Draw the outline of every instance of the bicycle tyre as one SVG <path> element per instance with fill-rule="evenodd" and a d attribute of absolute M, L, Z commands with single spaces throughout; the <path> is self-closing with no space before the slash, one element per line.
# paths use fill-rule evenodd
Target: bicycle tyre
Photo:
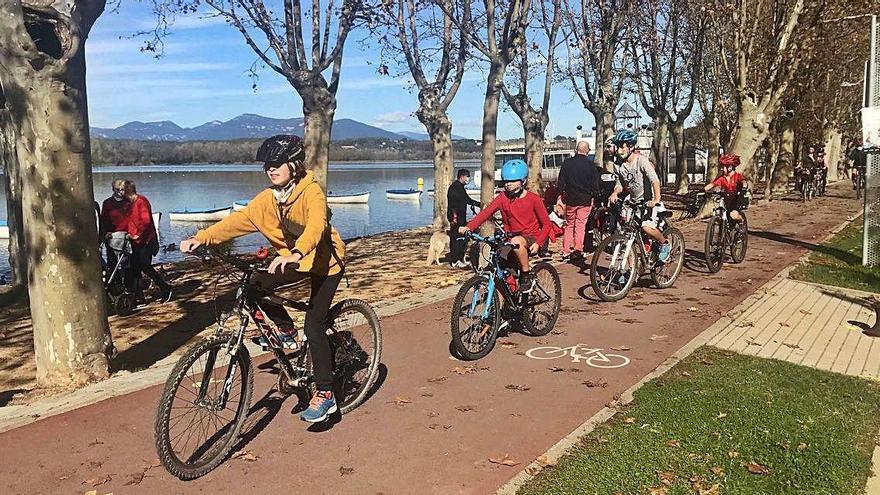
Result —
<path fill-rule="evenodd" d="M 672 273 L 667 277 L 661 278 L 656 264 L 652 269 L 650 275 L 655 286 L 660 289 L 665 289 L 673 286 L 681 272 L 684 262 L 684 255 L 686 248 L 683 233 L 678 229 L 674 227 L 670 227 L 663 233 L 671 245 L 670 257 L 664 264 L 659 267 L 665 269 L 672 267 Z"/>
<path fill-rule="evenodd" d="M 464 304 L 471 305 L 470 301 L 466 299 L 471 290 L 479 290 L 479 285 L 488 284 L 486 277 L 479 275 L 475 275 L 463 283 L 454 300 L 451 317 L 451 335 L 452 345 L 457 355 L 455 357 L 465 360 L 475 360 L 486 356 L 494 347 L 501 321 L 499 297 L 496 290 L 492 292 L 492 309 L 490 313 L 489 329 L 490 333 L 483 346 L 476 351 L 470 351 L 464 342 L 460 319 Z"/>
<path fill-rule="evenodd" d="M 620 300 L 624 298 L 634 284 L 639 272 L 638 261 L 634 251 L 637 247 L 633 246 L 629 256 L 630 260 L 630 270 L 627 279 L 619 292 L 614 294 L 609 294 L 601 286 L 599 282 L 598 263 L 602 254 L 606 252 L 613 243 L 623 243 L 624 246 L 628 241 L 628 236 L 617 234 L 608 237 L 603 240 L 598 247 L 592 258 L 590 274 L 592 287 L 597 296 L 602 300 L 608 302 L 612 302 Z"/>
<path fill-rule="evenodd" d="M 529 304 L 523 313 L 523 323 L 524 329 L 529 335 L 536 336 L 542 336 L 547 334 L 553 329 L 558 318 L 561 303 L 562 291 L 560 278 L 557 270 L 550 264 L 546 262 L 536 263 L 531 273 L 535 277 L 536 285 L 529 297 L 534 297 L 539 290 L 538 288 L 540 279 L 540 274 L 545 272 L 549 274 L 549 278 L 554 287 L 540 287 L 545 292 L 553 299 L 548 307 L 550 310 L 546 320 L 543 324 L 536 324 L 536 312 L 534 305 Z"/>
<path fill-rule="evenodd" d="M 167 379 L 159 404 L 155 425 L 155 442 L 159 459 L 162 464 L 169 473 L 182 480 L 191 480 L 205 475 L 214 469 L 225 460 L 238 438 L 249 411 L 253 385 L 253 376 L 251 359 L 249 353 L 244 345 L 239 346 L 234 358 L 242 375 L 242 383 L 238 406 L 230 428 L 224 439 L 215 446 L 210 448 L 207 455 L 200 462 L 190 463 L 183 461 L 177 457 L 171 444 L 170 419 L 176 394 L 189 370 L 202 355 L 214 350 L 221 353 L 233 337 L 230 333 L 222 333 L 211 337 L 193 346 L 180 358 Z"/>
<path fill-rule="evenodd" d="M 735 230 L 733 242 L 731 243 L 730 250 L 730 254 L 733 262 L 737 264 L 742 262 L 746 255 L 748 244 L 748 225 L 747 218 L 744 212 L 740 211 L 742 219 Z"/>
<path fill-rule="evenodd" d="M 720 217 L 715 216 L 710 219 L 706 229 L 704 245 L 704 250 L 706 265 L 711 274 L 719 272 L 723 264 L 724 250 L 724 246 L 717 246 L 718 243 L 723 243 L 723 223 Z M 720 236 L 720 240 L 715 238 Z"/>
<path fill-rule="evenodd" d="M 380 321 L 372 307 L 366 301 L 355 299 L 347 299 L 332 306 L 328 314 L 328 326 L 331 330 L 336 328 L 336 322 L 341 320 L 347 313 L 355 312 L 363 316 L 370 329 L 372 340 L 373 351 L 369 358 L 366 377 L 351 393 L 346 393 L 339 383 L 334 383 L 335 393 L 338 397 L 340 414 L 346 414 L 360 405 L 369 395 L 379 376 L 379 365 L 381 360 L 382 340 Z M 334 381 L 337 382 L 345 377 L 339 375 L 341 367 L 339 361 L 342 349 L 337 341 L 331 338 L 331 347 L 333 351 L 334 367 Z M 358 347 L 363 352 L 362 346 L 356 341 L 347 344 Z M 343 349 L 348 352 L 355 349 Z M 327 337 L 334 337 L 332 333 Z"/>

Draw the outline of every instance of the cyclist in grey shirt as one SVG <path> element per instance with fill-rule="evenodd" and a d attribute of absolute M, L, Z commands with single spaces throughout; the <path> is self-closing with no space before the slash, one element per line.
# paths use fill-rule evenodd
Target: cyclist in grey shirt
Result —
<path fill-rule="evenodd" d="M 650 185 L 650 195 L 646 204 L 650 215 L 642 224 L 642 228 L 646 235 L 660 243 L 659 258 L 661 262 L 668 259 L 671 248 L 667 240 L 658 227 L 660 213 L 666 210 L 661 201 L 661 191 L 659 178 L 654 167 L 645 156 L 633 153 L 637 140 L 637 134 L 633 131 L 626 128 L 617 132 L 614 138 L 614 143 L 617 147 L 615 159 L 615 170 L 617 177 L 615 188 L 609 200 L 614 203 L 623 189 L 623 184 L 628 183 L 630 200 L 635 201 L 640 201 L 646 198 L 646 178 Z"/>

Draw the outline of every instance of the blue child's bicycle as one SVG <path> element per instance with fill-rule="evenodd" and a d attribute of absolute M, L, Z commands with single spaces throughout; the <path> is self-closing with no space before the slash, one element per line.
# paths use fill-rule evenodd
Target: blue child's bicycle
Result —
<path fill-rule="evenodd" d="M 547 262 L 539 262 L 531 269 L 536 282 L 531 291 L 522 292 L 518 286 L 519 263 L 507 261 L 514 247 L 507 233 L 499 228 L 493 236 L 485 237 L 475 233 L 466 234 L 472 239 L 486 244 L 490 247 L 489 263 L 481 268 L 477 268 L 474 276 L 465 281 L 455 297 L 451 320 L 452 349 L 458 358 L 473 360 L 484 357 L 492 350 L 503 320 L 520 322 L 526 333 L 536 336 L 545 335 L 552 330 L 558 317 L 561 300 L 561 285 L 559 275 L 555 268 Z"/>

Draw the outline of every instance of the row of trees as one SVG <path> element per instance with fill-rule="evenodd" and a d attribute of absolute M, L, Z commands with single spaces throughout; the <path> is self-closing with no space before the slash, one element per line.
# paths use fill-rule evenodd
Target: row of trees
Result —
<path fill-rule="evenodd" d="M 832 147 L 855 126 L 856 95 L 847 92 L 847 84 L 859 80 L 867 50 L 865 16 L 873 4 L 868 0 L 535 0 L 314 0 L 304 8 L 300 0 L 152 0 L 158 23 L 145 48 L 157 51 L 177 16 L 205 13 L 220 17 L 239 32 L 260 63 L 281 75 L 303 100 L 307 161 L 324 184 L 346 43 L 356 31 L 383 50 L 382 74 L 410 78 L 419 95 L 416 115 L 430 135 L 437 191 L 443 191 L 450 180 L 453 163 L 452 123 L 447 112 L 468 72 L 482 71 L 486 79 L 481 138 L 482 177 L 494 177 L 498 111 L 502 102 L 520 117 L 530 168 L 530 187 L 540 189 L 541 153 L 552 91 L 563 86 L 594 116 L 599 144 L 614 132 L 614 112 L 626 91 L 636 93 L 655 126 L 655 152 L 671 137 L 680 158 L 685 154 L 685 121 L 699 120 L 706 131 L 713 171 L 720 147 L 742 156 L 746 175 L 755 175 L 755 153 L 764 146 L 772 159 L 767 181 L 779 186 L 786 182 L 796 142 L 823 139 Z M 13 226 L 25 253 L 40 381 L 106 375 L 108 334 L 95 249 L 90 240 L 91 171 L 83 48 L 89 29 L 105 8 L 105 0 L 11 0 L 0 5 L 0 128 L 12 202 L 24 208 L 24 222 Z M 445 228 L 445 195 L 435 195 L 434 228 Z M 491 200 L 494 185 L 490 179 L 482 183 L 482 202 Z M 677 188 L 686 190 L 688 178 L 679 159 Z M 602 146 L 596 147 L 597 159 L 602 163 Z"/>
<path fill-rule="evenodd" d="M 92 165 L 184 164 L 197 163 L 248 163 L 253 161 L 255 151 L 261 143 L 263 139 L 247 139 L 223 141 L 191 141 L 179 142 L 132 140 L 113 140 L 93 138 L 91 142 Z M 394 141 L 373 138 L 330 143 L 329 157 L 330 161 L 390 161 L 394 160 L 413 161 L 423 161 L 432 159 L 432 146 L 430 142 L 408 140 Z M 478 159 L 479 146 L 473 141 L 465 140 L 456 143 L 460 158 Z"/>

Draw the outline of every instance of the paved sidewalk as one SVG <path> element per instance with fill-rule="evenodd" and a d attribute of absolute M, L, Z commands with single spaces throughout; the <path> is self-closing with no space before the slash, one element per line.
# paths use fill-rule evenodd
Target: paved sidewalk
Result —
<path fill-rule="evenodd" d="M 865 298 L 871 295 L 862 292 L 802 282 L 784 278 L 761 290 L 763 297 L 737 317 L 709 341 L 710 345 L 744 354 L 787 361 L 796 364 L 865 378 L 880 379 L 880 339 L 862 334 L 863 330 L 874 325 L 876 318 L 874 311 Z"/>

